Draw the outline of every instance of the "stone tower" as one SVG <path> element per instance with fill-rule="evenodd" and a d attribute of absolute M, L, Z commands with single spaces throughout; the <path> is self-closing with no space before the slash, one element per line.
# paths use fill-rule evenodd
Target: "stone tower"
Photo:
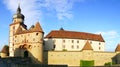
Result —
<path fill-rule="evenodd" d="M 13 43 L 14 39 L 13 37 L 17 30 L 19 26 L 22 26 L 24 30 L 25 29 L 28 27 L 24 24 L 24 16 L 25 15 L 21 14 L 21 10 L 19 5 L 16 12 L 17 13 L 13 15 L 13 17 L 12 24 L 10 24 L 9 33 L 9 50 L 10 56 L 14 56 L 14 47 L 13 49 L 14 45 L 14 41 Z"/>
<path fill-rule="evenodd" d="M 39 22 L 38 22 L 34 25 L 29 28 L 31 29 L 27 29 L 27 27 L 24 23 L 24 15 L 22 14 L 21 13 L 20 5 L 19 7 L 18 5 L 17 12 L 13 17 L 13 23 L 11 24 L 10 25 L 9 41 L 9 47 L 10 45 L 9 50 L 10 56 L 17 57 L 30 57 L 32 59 L 33 63 L 42 63 L 43 61 L 43 37 L 44 33 L 41 27 Z"/>

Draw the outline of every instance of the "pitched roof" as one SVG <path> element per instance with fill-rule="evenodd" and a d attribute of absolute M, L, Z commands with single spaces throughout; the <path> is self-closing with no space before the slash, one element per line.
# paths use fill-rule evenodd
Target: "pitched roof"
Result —
<path fill-rule="evenodd" d="M 22 30 L 21 26 L 19 26 L 15 34 L 15 35 L 20 34 L 33 32 L 40 32 L 44 33 L 38 21 L 35 26 L 33 24 L 28 31 L 27 29 L 23 30 Z M 23 25 L 22 27 L 24 28 Z"/>
<path fill-rule="evenodd" d="M 118 44 L 115 50 L 116 51 L 120 51 L 120 44 Z"/>
<path fill-rule="evenodd" d="M 50 32 L 45 38 L 65 38 L 76 39 L 80 39 L 89 40 L 98 41 L 105 42 L 100 33 L 100 35 L 98 34 L 94 34 L 83 32 L 67 31 L 65 30 L 54 30 Z"/>
<path fill-rule="evenodd" d="M 19 25 L 18 29 L 17 29 L 15 34 L 17 34 L 22 33 L 22 29 Z"/>
<path fill-rule="evenodd" d="M 39 22 L 37 22 L 35 26 L 35 31 L 39 31 L 43 32 L 42 28 L 41 27 Z"/>
<path fill-rule="evenodd" d="M 88 41 L 87 41 L 82 50 L 93 50 L 93 49 Z"/>
<path fill-rule="evenodd" d="M 4 53 L 9 53 L 9 46 L 5 45 L 2 49 L 1 52 Z"/>

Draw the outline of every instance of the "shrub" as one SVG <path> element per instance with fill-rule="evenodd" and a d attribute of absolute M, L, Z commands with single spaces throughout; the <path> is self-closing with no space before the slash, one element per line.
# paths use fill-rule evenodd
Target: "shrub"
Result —
<path fill-rule="evenodd" d="M 63 49 L 63 51 L 67 51 L 67 49 Z"/>
<path fill-rule="evenodd" d="M 80 61 L 80 66 L 82 67 L 86 66 L 86 67 L 90 66 L 94 66 L 94 60 L 89 61 L 83 60 Z"/>
<path fill-rule="evenodd" d="M 109 62 L 104 64 L 106 66 L 110 66 L 116 64 L 113 62 Z"/>

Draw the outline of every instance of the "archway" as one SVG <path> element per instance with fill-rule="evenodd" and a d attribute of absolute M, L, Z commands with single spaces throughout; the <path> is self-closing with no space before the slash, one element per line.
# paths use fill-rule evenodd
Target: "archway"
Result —
<path fill-rule="evenodd" d="M 24 57 L 28 57 L 28 51 L 25 51 L 24 53 Z"/>

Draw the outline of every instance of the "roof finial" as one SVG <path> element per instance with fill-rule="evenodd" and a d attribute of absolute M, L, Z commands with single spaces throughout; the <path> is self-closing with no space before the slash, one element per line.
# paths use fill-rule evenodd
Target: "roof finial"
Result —
<path fill-rule="evenodd" d="M 63 27 L 61 27 L 60 30 L 63 31 L 64 31 Z"/>
<path fill-rule="evenodd" d="M 18 3 L 17 14 L 20 14 L 21 12 L 20 3 Z"/>

